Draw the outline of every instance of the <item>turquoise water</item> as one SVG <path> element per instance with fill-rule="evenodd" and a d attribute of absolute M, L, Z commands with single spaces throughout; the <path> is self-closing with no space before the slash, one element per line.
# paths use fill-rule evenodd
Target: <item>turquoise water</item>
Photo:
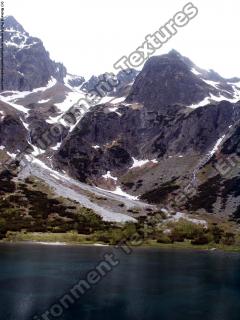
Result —
<path fill-rule="evenodd" d="M 130 255 L 114 251 L 115 257 L 121 262 L 106 274 L 104 278 L 78 299 L 66 310 L 59 317 L 49 314 L 48 319 L 83 320 L 123 320 L 146 319 L 150 320 L 165 319 L 178 320 L 195 319 L 228 320 L 240 318 L 240 255 L 236 254 L 213 252 L 168 251 L 153 249 L 135 249 Z M 104 253 L 113 250 L 107 247 L 73 246 L 19 245 L 0 245 L 0 320 L 22 320 L 33 319 L 34 314 L 39 316 L 34 319 L 42 319 L 41 315 L 53 305 L 77 283 L 80 279 L 84 279 L 87 272 L 95 267 L 101 259 Z"/>

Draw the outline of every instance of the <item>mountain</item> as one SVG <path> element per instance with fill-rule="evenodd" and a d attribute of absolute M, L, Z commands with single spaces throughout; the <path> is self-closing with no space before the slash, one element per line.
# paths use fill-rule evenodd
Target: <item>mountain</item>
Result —
<path fill-rule="evenodd" d="M 11 154 L 15 154 L 28 151 L 29 152 L 41 153 L 45 150 L 37 152 L 36 147 L 44 149 L 55 146 L 63 137 L 54 137 L 50 143 L 40 143 L 39 137 L 50 130 L 54 122 L 50 119 L 56 119 L 61 117 L 65 113 L 65 109 L 69 108 L 84 95 L 80 88 L 85 81 L 84 77 L 69 74 L 64 66 L 51 60 L 41 40 L 37 38 L 30 36 L 16 19 L 10 15 L 5 18 L 4 41 L 4 89 L 1 93 L 0 110 L 1 114 L 0 131 L 2 134 L 0 140 L 1 148 Z M 62 126 L 62 136 L 66 135 L 68 129 Z"/>
<path fill-rule="evenodd" d="M 211 214 L 216 214 L 223 217 L 230 215 L 232 220 L 240 222 L 240 194 L 239 190 L 240 176 L 239 164 L 240 160 L 239 144 L 240 132 L 239 120 L 237 120 L 228 128 L 220 139 L 216 143 L 215 151 L 209 159 L 200 165 L 197 171 L 196 169 L 195 176 L 198 184 L 197 191 L 185 204 L 186 211 L 197 211 L 201 213 L 207 212 Z"/>
<path fill-rule="evenodd" d="M 146 62 L 142 71 L 138 76 L 131 89 L 126 101 L 130 103 L 134 102 L 143 103 L 146 107 L 151 108 L 167 107 L 169 105 L 189 106 L 193 104 L 199 103 L 207 97 L 212 95 L 217 97 L 221 94 L 226 98 L 231 98 L 234 93 L 234 89 L 221 77 L 215 78 L 215 83 L 211 75 L 213 74 L 206 72 L 200 77 L 201 73 L 199 73 L 192 62 L 186 58 L 181 56 L 177 51 L 173 50 L 166 55 L 152 57 Z"/>
<path fill-rule="evenodd" d="M 44 188 L 50 187 L 55 197 L 62 197 L 78 203 L 88 209 L 93 210 L 105 220 L 114 222 L 135 221 L 127 211 L 134 207 L 139 207 L 140 213 L 148 204 L 125 198 L 116 194 L 110 194 L 106 191 L 82 184 L 72 178 L 65 172 L 54 169 L 53 157 L 66 137 L 71 132 L 82 116 L 76 112 L 75 108 L 80 100 L 86 97 L 90 89 L 82 88 L 83 84 L 87 81 L 81 76 L 69 74 L 64 66 L 57 64 L 51 60 L 40 39 L 32 38 L 13 17 L 6 17 L 5 24 L 4 42 L 5 54 L 4 90 L 0 94 L 0 170 L 3 172 L 1 182 L 3 189 L 0 193 L 0 211 L 9 209 L 13 192 L 20 193 L 24 199 L 26 193 L 30 193 L 29 184 L 25 181 L 30 177 L 34 177 L 37 184 L 44 182 Z M 51 201 L 37 191 L 32 206 L 38 206 L 38 200 L 46 205 L 52 206 Z M 13 203 L 17 210 L 31 215 L 31 204 L 26 211 L 21 205 L 22 201 L 16 199 Z M 126 86 L 133 80 L 119 72 L 118 77 L 125 78 L 121 86 Z M 108 100 L 117 99 L 113 96 L 102 98 Z M 18 189 L 18 184 L 22 185 L 25 191 Z M 67 206 L 63 209 L 60 205 L 60 211 L 68 210 Z M 17 173 L 11 171 L 17 166 Z M 118 94 L 115 89 L 114 95 Z M 17 184 L 15 189 L 13 183 Z M 7 204 L 4 199 L 8 199 Z"/>
<path fill-rule="evenodd" d="M 51 60 L 48 53 L 45 49 L 41 40 L 35 37 L 30 36 L 24 29 L 15 19 L 13 16 L 7 16 L 5 19 L 4 42 L 5 40 L 4 49 L 4 90 L 14 90 L 21 91 L 32 90 L 33 88 L 46 86 L 52 77 L 61 82 L 66 75 L 66 68 L 61 63 L 57 63 Z"/>
<path fill-rule="evenodd" d="M 106 82 L 113 83 L 117 83 L 119 84 L 113 87 L 109 86 L 106 87 L 110 87 L 106 89 L 106 93 L 110 96 L 114 96 L 116 97 L 121 96 L 125 96 L 129 93 L 131 86 L 133 83 L 138 73 L 138 71 L 134 69 L 130 69 L 122 71 L 122 70 L 115 75 L 112 73 L 108 73 L 102 74 L 98 76 L 93 76 L 87 81 L 83 84 L 82 89 L 88 92 L 94 90 L 103 83 L 108 83 Z"/>
<path fill-rule="evenodd" d="M 67 138 L 59 152 L 61 159 L 61 153 L 70 155 L 66 159 L 74 157 L 77 151 L 86 156 L 86 166 L 83 161 L 78 163 L 83 169 L 84 175 L 90 174 L 88 168 L 96 173 L 98 169 L 100 175 L 105 169 L 120 170 L 130 167 L 133 162 L 132 158 L 160 159 L 168 155 L 194 152 L 203 153 L 215 142 L 224 130 L 233 122 L 233 118 L 238 115 L 235 111 L 235 105 L 226 100 L 234 102 L 238 100 L 238 89 L 237 84 L 229 84 L 226 79 L 218 83 L 203 78 L 194 72 L 192 63 L 185 63 L 186 59 L 176 52 L 171 52 L 167 55 L 149 58 L 143 69 L 137 77 L 125 101 L 115 103 L 111 101 L 93 108 L 88 112 L 75 129 Z M 109 165 L 111 149 L 121 148 L 120 157 L 124 156 L 120 162 L 115 161 L 115 152 L 112 163 L 116 163 L 116 167 Z M 208 105 L 203 108 L 195 108 L 204 104 Z M 99 169 L 95 168 L 95 161 Z M 99 148 L 93 148 L 96 144 Z"/>
<path fill-rule="evenodd" d="M 187 58 L 183 57 L 177 51 L 172 51 L 168 54 L 150 58 L 136 78 L 126 99 L 115 103 L 110 101 L 92 108 L 83 118 L 79 124 L 65 139 L 55 157 L 55 165 L 81 181 L 112 189 L 119 188 L 132 195 L 157 204 L 162 204 L 174 193 L 192 181 L 194 172 L 202 165 L 214 156 L 213 148 L 222 136 L 229 134 L 231 126 L 239 121 L 239 79 L 225 79 L 213 71 L 206 71 L 199 68 Z M 171 187 L 164 192 L 160 191 L 167 185 Z M 195 207 L 196 210 L 203 209 Z"/>
<path fill-rule="evenodd" d="M 6 17 L 4 90 L 0 95 L 0 161 L 2 170 L 10 170 L 8 164 L 15 163 L 19 169 L 13 181 L 25 182 L 29 177 L 42 181 L 53 191 L 56 197 L 68 198 L 95 212 L 105 220 L 118 222 L 133 221 L 170 207 L 171 212 L 183 212 L 187 215 L 227 217 L 238 221 L 240 217 L 240 197 L 237 188 L 240 177 L 237 165 L 232 165 L 229 174 L 222 174 L 219 169 L 221 161 L 229 162 L 239 156 L 238 146 L 240 113 L 240 78 L 226 79 L 214 71 L 201 69 L 188 58 L 173 50 L 166 54 L 149 58 L 140 72 L 132 69 L 127 72 L 122 71 L 115 75 L 108 73 L 92 77 L 87 81 L 81 76 L 69 74 L 64 66 L 51 60 L 41 41 L 29 35 L 13 17 Z M 82 112 L 78 112 L 81 99 L 85 99 L 100 84 L 110 80 L 120 83 L 113 90 L 107 91 L 97 105 L 89 105 Z M 193 192 L 185 192 L 190 188 Z"/>

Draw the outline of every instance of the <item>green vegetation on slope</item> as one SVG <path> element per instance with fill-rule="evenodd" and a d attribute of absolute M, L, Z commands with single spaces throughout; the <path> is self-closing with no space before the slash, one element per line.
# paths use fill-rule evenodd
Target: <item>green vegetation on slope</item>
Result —
<path fill-rule="evenodd" d="M 79 233 L 85 234 L 89 234 L 96 231 L 108 228 L 110 224 L 103 221 L 101 217 L 96 214 L 90 209 L 82 207 L 76 202 L 70 200 L 55 196 L 49 188 L 42 182 L 33 178 L 29 178 L 22 182 L 15 181 L 13 173 L 6 170 L 0 174 L 0 234 L 3 239 L 7 231 L 19 231 L 24 230 L 30 232 L 43 232 L 62 233 L 75 230 Z"/>
<path fill-rule="evenodd" d="M 0 174 L 0 234 L 1 238 L 10 241 L 36 241 L 57 242 L 80 243 L 92 243 L 99 242 L 105 244 L 116 245 L 123 242 L 129 242 L 135 245 L 141 245 L 167 247 L 183 247 L 198 248 L 225 247 L 237 249 L 240 248 L 240 235 L 237 227 L 229 222 L 221 223 L 210 221 L 208 227 L 202 226 L 183 219 L 174 222 L 168 221 L 166 215 L 162 212 L 146 212 L 146 216 L 140 216 L 138 223 L 127 223 L 122 225 L 105 222 L 97 215 L 92 210 L 82 207 L 76 202 L 61 197 L 57 197 L 46 184 L 34 178 L 29 178 L 24 181 L 20 182 L 14 179 L 15 175 L 11 172 L 6 170 Z"/>

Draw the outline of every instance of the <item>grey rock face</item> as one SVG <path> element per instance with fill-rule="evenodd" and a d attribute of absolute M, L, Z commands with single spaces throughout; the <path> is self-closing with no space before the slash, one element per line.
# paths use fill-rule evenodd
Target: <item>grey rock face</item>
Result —
<path fill-rule="evenodd" d="M 21 91 L 30 90 L 34 88 L 45 86 L 52 77 L 61 82 L 66 75 L 66 68 L 61 63 L 57 63 L 51 60 L 48 53 L 45 49 L 41 40 L 30 36 L 18 22 L 12 16 L 8 16 L 5 20 L 4 43 L 4 90 L 17 90 Z"/>
<path fill-rule="evenodd" d="M 85 81 L 84 77 L 82 77 L 78 76 L 80 77 L 75 77 L 71 79 L 68 80 L 68 83 L 73 87 L 80 87 Z"/>
<path fill-rule="evenodd" d="M 226 157 L 240 154 L 239 137 L 240 104 L 236 103 L 240 90 L 237 86 L 238 78 L 225 79 L 212 70 L 206 71 L 199 68 L 188 59 L 173 51 L 165 55 L 149 58 L 141 72 L 133 70 L 128 74 L 122 71 L 115 76 L 107 73 L 93 77 L 86 82 L 83 77 L 68 75 L 64 66 L 51 60 L 41 41 L 29 35 L 13 17 L 7 17 L 5 27 L 4 90 L 32 90 L 33 88 L 45 86 L 52 77 L 61 82 L 45 92 L 37 93 L 37 97 L 29 96 L 24 99 L 11 102 L 26 106 L 28 111 L 25 117 L 16 110 L 8 114 L 0 113 L 0 144 L 13 153 L 23 150 L 27 147 L 30 138 L 32 144 L 42 149 L 42 136 L 50 131 L 54 126 L 54 121 L 61 113 L 56 104 L 63 102 L 69 92 L 79 93 L 80 88 L 88 92 L 96 89 L 98 83 L 116 81 L 120 84 L 112 90 L 106 91 L 105 95 L 124 98 L 114 99 L 108 103 L 96 106 L 88 111 L 72 132 L 61 124 L 61 134 L 52 139 L 45 155 L 39 157 L 57 169 L 62 169 L 78 180 L 106 187 L 103 175 L 110 171 L 111 175 L 118 178 L 112 180 L 112 187 L 119 185 L 123 190 L 148 200 L 154 198 L 155 203 L 161 203 L 163 198 L 167 201 L 192 178 L 193 171 L 197 168 L 196 176 L 201 177 L 196 187 L 198 194 L 187 201 L 184 208 L 189 211 L 197 211 L 233 213 L 234 217 L 240 219 L 240 195 L 237 190 L 240 179 L 237 170 L 230 177 L 220 177 L 214 168 L 218 155 L 208 158 L 209 152 L 223 135 L 226 135 L 226 140 L 220 148 L 220 154 Z M 140 160 L 158 160 L 144 167 L 131 169 L 134 162 L 134 158 Z M 188 107 L 195 104 L 210 97 L 208 105 L 194 109 Z M 226 98 L 234 98 L 234 104 L 223 100 L 222 96 Z M 202 158 L 208 159 L 202 165 Z M 229 132 L 232 125 L 235 129 Z M 5 92 L 2 96 L 10 94 Z M 24 126 L 21 120 L 25 120 Z"/>
<path fill-rule="evenodd" d="M 107 84 L 105 85 L 106 89 L 104 89 L 103 95 L 116 96 L 121 96 L 126 95 L 128 94 L 130 89 L 129 87 L 135 79 L 138 73 L 138 71 L 134 69 L 129 69 L 125 71 L 121 71 L 116 75 L 115 75 L 111 73 L 105 73 L 98 76 L 93 76 L 87 81 L 86 81 L 82 87 L 82 89 L 88 92 L 92 91 L 93 90 L 98 91 L 98 88 L 100 88 L 102 83 L 103 83 Z M 100 95 L 102 95 L 101 93 L 100 91 Z"/>
<path fill-rule="evenodd" d="M 143 159 L 160 159 L 164 156 L 174 155 L 179 154 L 183 155 L 190 154 L 203 154 L 207 152 L 232 122 L 236 115 L 234 112 L 234 105 L 227 102 L 222 102 L 217 105 L 210 105 L 188 113 L 185 107 L 171 106 L 163 114 L 156 111 L 150 111 L 145 108 L 137 110 L 124 106 L 119 106 L 117 112 L 112 112 L 108 105 L 98 106 L 91 112 L 87 113 L 76 129 L 72 133 L 64 142 L 56 159 L 60 164 L 69 166 L 72 174 L 84 181 L 89 177 L 99 177 L 108 170 L 120 174 L 127 171 L 131 166 L 133 162 L 132 157 Z"/>
<path fill-rule="evenodd" d="M 18 154 L 26 150 L 28 146 L 27 137 L 27 132 L 19 118 L 15 116 L 10 114 L 6 114 L 5 116 L 1 117 L 0 122 L 0 146 L 6 147 L 5 148 L 5 149 L 12 153 Z"/>
<path fill-rule="evenodd" d="M 55 159 L 59 166 L 67 169 L 74 176 L 83 181 L 91 181 L 99 178 L 107 171 L 111 171 L 117 175 L 121 175 L 127 172 L 133 163 L 133 157 L 140 159 L 161 159 L 165 157 L 180 155 L 206 155 L 231 124 L 239 118 L 239 106 L 226 101 L 212 103 L 207 106 L 194 109 L 185 106 L 191 105 L 211 95 L 219 96 L 220 90 L 204 81 L 202 77 L 213 76 L 220 82 L 226 84 L 228 83 L 213 71 L 207 72 L 198 68 L 201 77 L 196 76 L 192 71 L 194 64 L 188 59 L 174 51 L 168 54 L 149 59 L 133 84 L 131 91 L 125 102 L 113 105 L 109 103 L 97 106 L 89 111 L 69 136 L 64 141 Z"/>
<path fill-rule="evenodd" d="M 131 103 L 136 102 L 143 103 L 147 108 L 157 109 L 167 107 L 167 106 L 176 104 L 184 106 L 188 106 L 200 102 L 211 93 L 218 95 L 218 91 L 212 87 L 211 87 L 191 71 L 193 64 L 189 59 L 183 57 L 175 51 L 172 51 L 168 54 L 151 57 L 145 64 L 143 69 L 137 77 L 127 98 L 127 102 Z"/>

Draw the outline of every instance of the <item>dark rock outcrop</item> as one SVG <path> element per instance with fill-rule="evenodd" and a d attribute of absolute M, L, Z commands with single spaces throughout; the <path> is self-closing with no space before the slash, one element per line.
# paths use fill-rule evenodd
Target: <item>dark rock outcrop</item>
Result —
<path fill-rule="evenodd" d="M 27 137 L 27 131 L 18 117 L 11 115 L 6 115 L 1 118 L 0 123 L 0 146 L 4 146 L 8 151 L 16 154 L 26 150 L 27 146 L 28 146 Z"/>
<path fill-rule="evenodd" d="M 76 128 L 63 143 L 57 157 L 57 161 L 68 168 L 73 175 L 84 181 L 90 177 L 99 176 L 109 170 L 119 174 L 127 171 L 133 162 L 132 157 L 143 159 L 160 159 L 165 156 L 174 155 L 182 155 L 205 154 L 212 148 L 223 132 L 227 130 L 236 115 L 234 111 L 235 106 L 228 102 L 222 102 L 217 105 L 210 105 L 206 107 L 199 108 L 189 113 L 189 109 L 176 106 L 169 106 L 165 113 L 161 113 L 156 111 L 150 111 L 144 107 L 135 110 L 129 107 L 123 105 L 118 108 L 117 113 L 110 110 L 108 105 L 102 106 L 98 106 L 92 111 L 86 114 L 85 116 Z"/>
<path fill-rule="evenodd" d="M 220 91 L 210 86 L 191 71 L 193 64 L 190 60 L 182 56 L 174 50 L 168 54 L 152 57 L 146 62 L 143 69 L 137 77 L 128 96 L 126 101 L 130 103 L 138 102 L 144 104 L 146 107 L 154 109 L 164 108 L 170 105 L 176 105 L 189 106 L 201 101 L 211 94 L 218 95 Z"/>
<path fill-rule="evenodd" d="M 138 73 L 138 71 L 134 69 L 129 69 L 125 71 L 120 71 L 116 76 L 112 73 L 105 73 L 98 76 L 93 76 L 87 81 L 83 84 L 82 89 L 88 92 L 93 91 L 93 90 L 99 92 L 99 95 L 120 96 L 124 96 L 128 94 L 130 90 L 130 86 L 135 79 Z M 101 87 L 104 87 L 103 91 L 101 91 Z M 104 82 L 105 85 L 101 86 Z"/>
<path fill-rule="evenodd" d="M 51 60 L 48 53 L 45 49 L 41 40 L 30 36 L 18 22 L 11 16 L 7 16 L 5 19 L 4 42 L 4 75 L 3 90 L 18 90 L 20 91 L 31 90 L 38 87 L 46 86 L 48 82 L 52 77 L 61 82 L 66 75 L 66 68 L 61 63 L 57 63 Z"/>
<path fill-rule="evenodd" d="M 79 87 L 85 82 L 85 78 L 80 76 L 73 76 L 72 78 L 68 80 L 68 84 L 73 87 Z"/>

